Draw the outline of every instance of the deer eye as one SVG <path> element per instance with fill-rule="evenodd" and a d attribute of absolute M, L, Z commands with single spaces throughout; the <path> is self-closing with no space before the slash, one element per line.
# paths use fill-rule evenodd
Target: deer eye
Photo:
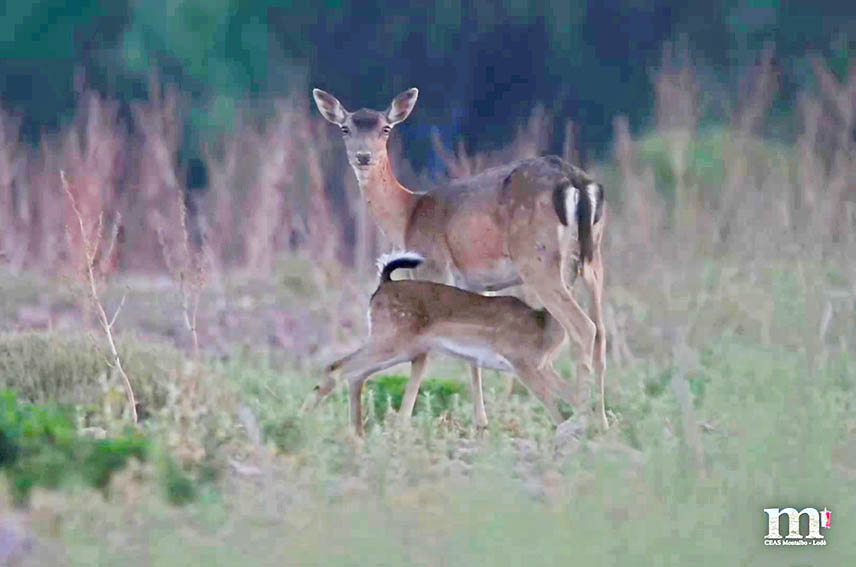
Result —
<path fill-rule="evenodd" d="M 389 126 L 383 126 L 382 131 L 382 132 L 384 135 L 388 135 L 391 131 L 391 127 Z"/>
<path fill-rule="evenodd" d="M 341 126 L 340 128 L 343 135 L 347 135 L 350 133 L 350 129 L 346 126 Z"/>

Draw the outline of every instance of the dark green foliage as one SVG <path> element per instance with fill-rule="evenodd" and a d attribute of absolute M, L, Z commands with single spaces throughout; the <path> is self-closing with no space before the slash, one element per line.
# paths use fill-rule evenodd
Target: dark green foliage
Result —
<path fill-rule="evenodd" d="M 403 129 L 418 167 L 424 165 L 431 150 L 426 125 L 437 126 L 447 144 L 466 134 L 470 150 L 487 149 L 510 136 L 539 100 L 557 112 L 556 128 L 567 117 L 578 123 L 585 146 L 605 150 L 611 133 L 611 116 L 628 115 L 635 130 L 647 123 L 652 95 L 648 71 L 659 63 L 662 43 L 687 37 L 691 52 L 707 65 L 701 77 L 710 84 L 730 84 L 741 78 L 735 67 L 753 63 L 766 44 L 775 45 L 782 86 L 774 103 L 774 115 L 791 113 L 798 86 L 814 81 L 808 61 L 815 50 L 826 58 L 834 72 L 843 77 L 848 68 L 856 34 L 853 18 L 828 17 L 834 6 L 774 2 L 760 8 L 746 3 L 685 3 L 674 0 L 596 2 L 523 2 L 455 1 L 411 7 L 389 0 L 376 1 L 369 7 L 356 2 L 274 2 L 254 0 L 190 0 L 170 2 L 16 0 L 3 3 L 0 92 L 4 105 L 23 115 L 24 134 L 35 141 L 41 130 L 55 128 L 71 116 L 75 103 L 75 72 L 90 86 L 124 102 L 146 96 L 148 76 L 153 72 L 190 95 L 184 135 L 187 151 L 199 154 L 199 143 L 215 131 L 230 128 L 241 101 L 248 96 L 260 99 L 298 89 L 307 96 L 309 83 L 335 92 L 350 107 L 386 105 L 395 91 L 420 83 L 420 112 Z M 617 25 L 622 41 L 614 40 Z"/>
<path fill-rule="evenodd" d="M 466 390 L 461 383 L 455 380 L 447 379 L 427 379 L 423 381 L 414 411 L 414 415 L 424 411 L 425 397 L 429 396 L 430 400 L 432 415 L 438 416 L 450 409 L 454 396 L 463 394 Z M 373 393 L 375 414 L 378 421 L 383 421 L 387 411 L 388 403 L 396 412 L 400 408 L 408 377 L 397 375 L 382 375 L 368 383 L 367 389 Z"/>
<path fill-rule="evenodd" d="M 162 463 L 162 481 L 165 488 L 167 500 L 174 505 L 182 505 L 193 501 L 196 495 L 196 488 L 191 478 L 170 458 L 165 458 Z"/>
<path fill-rule="evenodd" d="M 273 442 L 279 450 L 285 453 L 292 453 L 299 449 L 303 444 L 305 440 L 303 432 L 298 421 L 289 417 L 274 423 L 268 423 L 264 425 L 263 432 L 266 439 Z"/>
<path fill-rule="evenodd" d="M 687 379 L 694 406 L 697 408 L 701 406 L 705 395 L 708 380 L 704 375 L 692 374 Z"/>
<path fill-rule="evenodd" d="M 26 502 L 32 487 L 57 488 L 67 483 L 80 483 L 103 490 L 107 488 L 112 473 L 122 468 L 130 458 L 146 460 L 149 445 L 147 440 L 138 433 L 129 431 L 117 438 L 100 440 L 78 435 L 68 410 L 51 405 L 34 405 L 19 403 L 14 393 L 3 389 L 0 393 L 0 469 L 10 478 L 14 499 L 20 503 Z"/>
<path fill-rule="evenodd" d="M 644 390 L 647 396 L 652 397 L 658 397 L 665 391 L 672 377 L 672 368 L 666 368 L 652 376 L 647 377 L 644 381 Z"/>
<path fill-rule="evenodd" d="M 131 457 L 141 460 L 145 460 L 148 448 L 148 442 L 139 435 L 129 434 L 123 438 L 101 440 L 87 447 L 88 453 L 84 458 L 81 463 L 84 478 L 93 486 L 100 489 L 107 489 L 112 473 L 121 469 Z"/>
<path fill-rule="evenodd" d="M 574 408 L 569 404 L 563 400 L 558 400 L 557 403 L 559 411 L 562 415 L 562 419 L 565 420 L 569 418 L 574 415 Z"/>
<path fill-rule="evenodd" d="M 666 367 L 656 373 L 645 378 L 643 382 L 643 388 L 646 395 L 651 398 L 658 398 L 664 394 L 673 378 L 676 369 L 670 367 Z M 708 380 L 706 376 L 702 373 L 691 372 L 687 374 L 686 379 L 693 402 L 696 407 L 700 406 L 705 393 L 706 384 Z"/>

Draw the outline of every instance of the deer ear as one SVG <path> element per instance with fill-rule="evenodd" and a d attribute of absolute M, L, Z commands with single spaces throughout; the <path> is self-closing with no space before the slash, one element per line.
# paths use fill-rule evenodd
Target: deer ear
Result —
<path fill-rule="evenodd" d="M 313 91 L 313 97 L 320 112 L 323 117 L 330 122 L 337 125 L 342 125 L 346 119 L 347 112 L 338 100 L 332 95 L 320 89 L 315 88 Z"/>
<path fill-rule="evenodd" d="M 418 88 L 411 88 L 401 93 L 394 98 L 386 114 L 388 123 L 392 126 L 405 120 L 410 114 L 414 107 L 418 97 Z"/>

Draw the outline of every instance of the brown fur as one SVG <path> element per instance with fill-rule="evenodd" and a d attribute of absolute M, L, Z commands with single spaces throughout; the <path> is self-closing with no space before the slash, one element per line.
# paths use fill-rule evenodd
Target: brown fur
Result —
<path fill-rule="evenodd" d="M 382 277 L 378 289 L 372 297 L 369 310 L 371 333 L 366 345 L 329 366 L 327 375 L 304 407 L 314 407 L 330 393 L 335 385 L 334 375 L 341 375 L 348 384 L 352 423 L 357 433 L 362 435 L 361 393 L 363 384 L 372 374 L 399 363 L 409 361 L 422 366 L 428 352 L 443 352 L 465 359 L 475 365 L 513 371 L 521 381 L 544 405 L 553 421 L 558 424 L 562 418 L 557 405 L 558 399 L 574 405 L 575 397 L 569 385 L 554 371 L 552 364 L 566 336 L 560 324 L 544 310 L 534 310 L 515 297 L 486 297 L 446 285 L 423 281 L 406 280 L 394 281 Z M 401 416 L 410 417 L 422 375 L 421 369 L 417 377 L 409 383 L 402 401 Z M 391 270 L 385 268 L 382 272 L 388 274 Z"/>
<path fill-rule="evenodd" d="M 419 278 L 447 282 L 470 291 L 500 290 L 521 283 L 532 291 L 566 331 L 577 351 L 579 369 L 595 370 L 602 390 L 605 370 L 605 335 L 602 316 L 603 276 L 601 245 L 606 219 L 602 198 L 594 206 L 597 214 L 595 224 L 580 231 L 569 230 L 560 220 L 554 205 L 554 188 L 559 184 L 571 185 L 584 194 L 593 180 L 584 171 L 554 156 L 522 160 L 487 170 L 479 174 L 455 180 L 429 193 L 416 193 L 402 186 L 392 173 L 387 150 L 388 130 L 409 116 L 419 92 L 412 88 L 397 96 L 386 111 L 363 109 L 349 114 L 334 96 L 316 89 L 312 91 L 321 114 L 344 130 L 345 149 L 360 185 L 361 192 L 381 229 L 393 245 L 419 252 L 428 260 L 419 272 Z M 579 270 L 594 299 L 591 317 L 584 312 L 573 296 L 572 286 Z M 472 375 L 476 420 L 486 425 L 479 369 L 473 368 Z M 359 116 L 362 125 L 372 112 L 378 118 L 374 131 L 356 127 L 353 116 Z M 580 250 L 577 233 L 590 235 L 590 246 L 576 269 Z M 370 156 L 369 165 L 361 165 L 356 156 Z M 600 413 L 604 427 L 608 426 L 603 405 Z M 565 220 L 580 218 L 576 211 Z"/>

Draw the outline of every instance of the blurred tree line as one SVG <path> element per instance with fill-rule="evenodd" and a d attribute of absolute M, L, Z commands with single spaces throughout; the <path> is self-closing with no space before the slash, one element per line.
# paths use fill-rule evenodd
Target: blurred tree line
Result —
<path fill-rule="evenodd" d="M 186 157 L 198 154 L 200 141 L 231 127 L 238 108 L 246 102 L 262 111 L 273 97 L 298 92 L 310 107 L 309 88 L 316 85 L 336 94 L 347 107 L 385 107 L 396 92 L 412 86 L 421 88 L 418 110 L 403 128 L 409 158 L 418 166 L 433 165 L 429 131 L 436 126 L 447 144 L 462 138 L 473 151 L 503 146 L 538 101 L 556 116 L 558 132 L 567 118 L 579 126 L 578 138 L 584 147 L 598 152 L 608 148 L 614 115 L 627 115 L 633 128 L 643 129 L 650 119 L 653 95 L 648 72 L 659 64 L 663 42 L 685 40 L 711 98 L 724 97 L 739 80 L 742 67 L 756 59 L 764 45 L 774 45 L 780 84 L 774 113 L 784 117 L 792 110 L 796 87 L 812 81 L 809 56 L 821 53 L 835 72 L 844 75 L 856 45 L 856 2 L 779 0 L 712 0 L 688 3 L 678 0 L 518 0 L 510 3 L 487 0 L 440 0 L 434 3 L 412 4 L 389 0 L 316 0 L 312 2 L 235 0 L 0 0 L 0 98 L 4 107 L 23 117 L 25 135 L 31 142 L 70 119 L 78 92 L 89 87 L 124 102 L 145 97 L 150 74 L 179 86 L 189 99 L 184 141 Z"/>

